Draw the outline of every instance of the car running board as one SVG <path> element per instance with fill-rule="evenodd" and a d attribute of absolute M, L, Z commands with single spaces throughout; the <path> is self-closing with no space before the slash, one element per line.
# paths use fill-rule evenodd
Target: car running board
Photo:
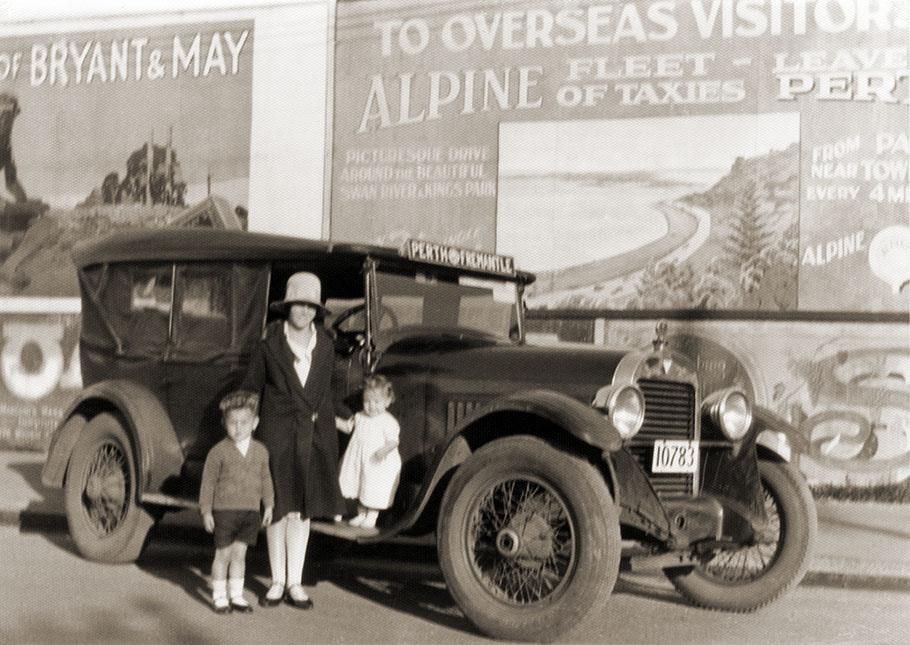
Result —
<path fill-rule="evenodd" d="M 388 542 L 401 544 L 434 545 L 435 541 L 434 536 L 404 536 L 396 533 L 394 526 L 385 529 L 357 527 L 351 526 L 346 522 L 333 522 L 321 520 L 313 520 L 311 524 L 311 529 L 316 532 L 341 539 L 362 543 Z"/>

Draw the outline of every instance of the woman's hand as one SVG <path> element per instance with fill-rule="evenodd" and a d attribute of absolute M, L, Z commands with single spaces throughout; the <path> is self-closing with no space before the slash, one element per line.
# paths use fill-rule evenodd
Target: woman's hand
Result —
<path fill-rule="evenodd" d="M 268 527 L 272 523 L 273 509 L 272 507 L 266 507 L 263 514 L 262 521 L 262 527 Z"/>
<path fill-rule="evenodd" d="M 203 513 L 203 522 L 205 530 L 209 533 L 213 533 L 215 525 L 213 514 L 211 512 Z"/>
<path fill-rule="evenodd" d="M 344 419 L 340 417 L 336 416 L 335 421 L 336 429 L 346 434 L 350 434 L 354 428 L 354 418 Z"/>

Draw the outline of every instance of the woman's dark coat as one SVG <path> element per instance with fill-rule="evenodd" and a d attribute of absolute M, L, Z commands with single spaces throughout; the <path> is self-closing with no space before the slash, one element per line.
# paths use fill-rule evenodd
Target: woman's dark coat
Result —
<path fill-rule="evenodd" d="M 299 378 L 294 368 L 294 357 L 283 330 L 283 320 L 268 324 L 265 338 L 260 343 L 252 359 L 243 385 L 244 389 L 261 392 L 260 421 L 256 437 L 268 447 L 275 494 L 274 520 L 279 520 L 290 512 L 300 511 L 302 518 L 328 518 L 343 512 L 344 508 L 337 477 L 338 441 L 334 419 L 334 407 L 331 385 L 333 365 L 333 344 L 327 333 L 316 324 L 317 337 L 305 386 L 301 386 Z"/>

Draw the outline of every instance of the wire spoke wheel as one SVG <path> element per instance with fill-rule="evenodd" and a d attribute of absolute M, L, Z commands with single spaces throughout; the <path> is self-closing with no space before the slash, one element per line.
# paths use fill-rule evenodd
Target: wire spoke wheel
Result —
<path fill-rule="evenodd" d="M 145 544 L 148 533 L 155 520 L 151 513 L 139 503 L 139 476 L 130 438 L 121 420 L 109 413 L 100 413 L 87 422 L 80 433 L 69 462 L 64 487 L 64 500 L 70 533 L 80 553 L 89 559 L 106 562 L 132 562 L 138 558 Z"/>
<path fill-rule="evenodd" d="M 510 479 L 493 485 L 476 502 L 467 527 L 471 562 L 475 573 L 486 589 L 497 598 L 520 605 L 538 602 L 554 593 L 566 580 L 575 563 L 575 531 L 565 503 L 554 491 L 540 481 L 524 479 Z"/>
<path fill-rule="evenodd" d="M 758 460 L 765 523 L 755 527 L 751 537 L 738 546 L 708 552 L 694 567 L 671 568 L 665 571 L 676 589 L 686 598 L 699 606 L 737 612 L 753 611 L 773 601 L 798 584 L 806 572 L 817 532 L 817 518 L 813 499 L 801 474 L 789 464 Z"/>
<path fill-rule="evenodd" d="M 127 493 L 131 486 L 128 460 L 120 445 L 107 441 L 99 446 L 88 468 L 83 489 L 83 506 L 93 529 L 99 536 L 110 534 L 119 526 L 126 513 L 128 505 Z"/>
<path fill-rule="evenodd" d="M 776 561 L 782 545 L 783 526 L 779 502 L 767 485 L 763 483 L 762 488 L 764 504 L 767 520 L 766 528 L 754 543 L 734 549 L 723 549 L 715 551 L 702 565 L 702 571 L 721 582 L 737 584 L 753 581 L 762 576 Z"/>
<path fill-rule="evenodd" d="M 584 459 L 557 449 L 539 438 L 519 435 L 496 440 L 479 448 L 457 469 L 447 487 L 439 512 L 437 532 L 439 562 L 450 593 L 466 616 L 487 635 L 509 640 L 551 641 L 581 632 L 605 604 L 618 575 L 621 545 L 618 514 L 601 473 Z"/>

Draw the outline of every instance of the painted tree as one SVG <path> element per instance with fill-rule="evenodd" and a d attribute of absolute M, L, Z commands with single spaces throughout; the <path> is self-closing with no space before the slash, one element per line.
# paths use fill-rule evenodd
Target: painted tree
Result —
<path fill-rule="evenodd" d="M 755 291 L 747 297 L 746 305 L 764 309 L 791 310 L 797 307 L 797 284 L 799 249 L 798 224 L 794 223 L 789 226 L 777 240 L 762 251 L 762 258 L 767 268 L 763 274 L 761 283 Z"/>
<path fill-rule="evenodd" d="M 763 274 L 768 267 L 766 249 L 769 245 L 774 233 L 769 230 L 761 211 L 761 193 L 755 180 L 748 180 L 738 198 L 736 207 L 728 222 L 729 232 L 723 244 L 726 263 L 738 277 L 739 287 L 747 294 L 753 292 L 759 287 Z"/>
<path fill-rule="evenodd" d="M 733 284 L 728 276 L 729 272 L 720 258 L 713 258 L 705 269 L 701 272 L 694 286 L 694 295 L 695 305 L 700 308 L 715 309 L 727 306 L 733 299 L 737 291 L 737 286 Z"/>
<path fill-rule="evenodd" d="M 662 262 L 651 266 L 644 271 L 636 288 L 636 295 L 629 304 L 630 308 L 685 308 L 692 307 L 695 303 L 693 288 L 694 284 L 694 272 L 690 264 L 681 264 L 675 260 L 671 262 Z"/>

